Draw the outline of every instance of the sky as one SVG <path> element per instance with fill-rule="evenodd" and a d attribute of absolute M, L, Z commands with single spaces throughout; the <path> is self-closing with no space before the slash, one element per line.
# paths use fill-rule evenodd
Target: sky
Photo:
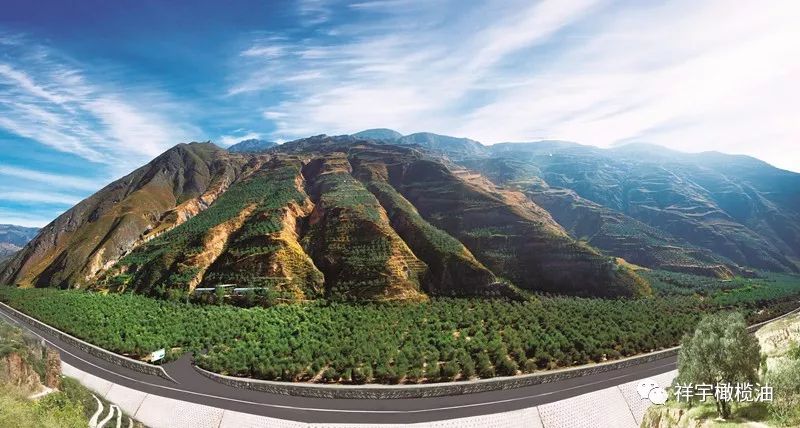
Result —
<path fill-rule="evenodd" d="M 74 2 L 5 0 L 0 18 L 0 222 L 41 227 L 85 197 L 180 142 L 210 140 L 223 147 L 251 137 L 281 142 L 317 134 L 345 134 L 381 126 L 405 133 L 426 131 L 474 139 L 486 143 L 561 139 L 605 148 L 636 141 L 692 152 L 713 150 L 757 157 L 783 169 L 800 171 L 800 1 L 629 1 L 579 0 L 482 2 L 425 0 L 172 1 L 88 0 Z"/>

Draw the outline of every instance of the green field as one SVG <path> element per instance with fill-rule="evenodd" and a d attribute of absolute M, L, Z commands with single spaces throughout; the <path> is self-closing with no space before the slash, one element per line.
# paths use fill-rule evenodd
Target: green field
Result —
<path fill-rule="evenodd" d="M 638 299 L 604 299 L 540 296 L 525 302 L 483 299 L 439 298 L 423 303 L 380 303 L 360 304 L 321 302 L 244 309 L 229 305 L 212 306 L 172 302 L 131 294 L 104 294 L 81 291 L 0 287 L 1 300 L 47 323 L 110 350 L 134 356 L 141 356 L 159 348 L 175 348 L 172 357 L 183 351 L 207 352 L 197 359 L 200 366 L 219 373 L 284 381 L 410 383 L 493 377 L 603 361 L 674 346 L 685 332 L 692 330 L 703 313 L 723 309 L 741 309 L 752 323 L 766 319 L 795 307 L 800 296 L 800 279 L 786 275 L 726 282 L 680 274 L 649 272 L 658 296 Z M 691 280 L 707 282 L 693 289 Z"/>

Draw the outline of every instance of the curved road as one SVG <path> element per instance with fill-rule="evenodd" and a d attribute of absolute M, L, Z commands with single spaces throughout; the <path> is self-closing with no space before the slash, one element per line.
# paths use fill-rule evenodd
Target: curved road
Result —
<path fill-rule="evenodd" d="M 521 388 L 452 396 L 411 399 L 332 399 L 286 396 L 235 388 L 220 384 L 197 373 L 191 366 L 191 357 L 187 355 L 177 361 L 163 365 L 167 372 L 177 383 L 173 383 L 159 377 L 147 375 L 114 365 L 63 342 L 28 324 L 19 322 L 5 309 L 0 306 L 0 316 L 40 337 L 60 352 L 63 361 L 83 371 L 120 385 L 151 394 L 246 413 L 311 423 L 386 423 L 405 424 L 489 414 L 522 409 L 560 400 L 667 372 L 676 369 L 676 357 L 669 357 L 635 366 L 603 373 Z"/>

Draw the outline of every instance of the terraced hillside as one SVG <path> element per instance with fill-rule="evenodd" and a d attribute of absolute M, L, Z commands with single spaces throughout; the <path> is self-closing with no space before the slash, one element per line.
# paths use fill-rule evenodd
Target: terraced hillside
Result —
<path fill-rule="evenodd" d="M 547 212 L 517 192 L 501 189 L 484 178 L 457 174 L 440 162 L 417 156 L 410 150 L 402 159 L 394 152 L 380 154 L 373 151 L 362 153 L 355 151 L 351 156 L 369 156 L 373 158 L 372 169 L 385 169 L 385 176 L 376 173 L 373 177 L 391 185 L 431 224 L 458 239 L 488 268 L 523 289 L 578 294 L 605 295 L 623 295 L 646 294 L 649 288 L 634 274 L 608 257 L 600 256 L 593 248 L 575 243 Z"/>
<path fill-rule="evenodd" d="M 630 296 L 650 293 L 646 282 L 622 264 L 571 238 L 544 210 L 518 192 L 498 188 L 488 180 L 451 170 L 438 158 L 412 148 L 376 143 L 352 137 L 318 136 L 285 144 L 264 153 L 229 153 L 208 144 L 179 145 L 141 169 L 102 190 L 57 219 L 1 273 L 0 282 L 40 286 L 108 288 L 117 291 L 129 290 L 174 300 L 194 294 L 196 289 L 227 285 L 286 301 L 300 301 L 325 297 L 338 300 L 425 300 L 429 295 L 522 297 L 526 290 L 582 295 Z"/>
<path fill-rule="evenodd" d="M 507 158 L 475 159 L 461 163 L 466 166 L 483 173 L 494 181 L 519 190 L 540 206 L 544 208 L 574 237 L 606 252 L 622 258 L 631 263 L 642 266 L 729 279 L 735 275 L 735 263 L 708 250 L 694 246 L 685 240 L 626 215 L 579 196 L 574 190 L 563 188 L 553 188 L 540 178 L 541 170 L 524 161 Z"/>
<path fill-rule="evenodd" d="M 655 146 L 635 145 L 606 150 L 572 143 L 547 141 L 539 143 L 500 144 L 491 147 L 493 153 L 488 157 L 466 161 L 465 165 L 506 160 L 524 164 L 524 169 L 502 167 L 494 173 L 492 164 L 482 169 L 486 174 L 498 176 L 511 174 L 546 184 L 548 188 L 568 189 L 584 200 L 641 222 L 693 247 L 710 251 L 722 261 L 729 260 L 735 265 L 774 271 L 797 272 L 800 255 L 800 174 L 780 170 L 753 158 L 715 153 L 685 154 Z M 626 237 L 635 241 L 637 233 L 626 233 Z M 544 197 L 533 196 L 533 200 L 544 201 Z"/>
<path fill-rule="evenodd" d="M 629 264 L 726 279 L 759 274 L 755 270 L 797 273 L 800 251 L 800 175 L 776 169 L 751 158 L 712 154 L 689 155 L 651 147 L 633 146 L 608 150 L 556 141 L 485 146 L 473 140 L 423 133 L 404 136 L 387 129 L 373 129 L 351 136 L 315 136 L 279 145 L 242 144 L 247 150 L 222 150 L 209 143 L 180 144 L 131 174 L 103 188 L 49 224 L 33 241 L 0 269 L 0 283 L 26 286 L 85 287 L 137 292 L 172 299 L 191 297 L 197 289 L 212 290 L 220 284 L 269 301 L 344 300 L 425 300 L 430 296 L 501 296 L 523 299 L 529 292 L 608 297 L 649 295 L 650 286 Z"/>

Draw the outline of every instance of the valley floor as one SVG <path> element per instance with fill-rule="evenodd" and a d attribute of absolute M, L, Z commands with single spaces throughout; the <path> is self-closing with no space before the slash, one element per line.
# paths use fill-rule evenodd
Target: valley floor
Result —
<path fill-rule="evenodd" d="M 652 272 L 657 297 L 636 299 L 602 299 L 538 296 L 524 302 L 500 300 L 441 298 L 422 303 L 383 303 L 357 304 L 324 302 L 244 308 L 227 305 L 201 305 L 153 299 L 137 295 L 0 287 L 0 300 L 59 329 L 107 349 L 136 358 L 161 348 L 166 348 L 168 361 L 188 351 L 195 352 L 200 367 L 222 374 L 281 381 L 362 384 L 367 383 L 410 384 L 505 376 L 611 360 L 674 346 L 706 312 L 733 309 L 744 311 L 752 324 L 795 308 L 800 291 L 800 279 L 784 275 L 759 279 L 715 280 L 687 275 Z"/>

